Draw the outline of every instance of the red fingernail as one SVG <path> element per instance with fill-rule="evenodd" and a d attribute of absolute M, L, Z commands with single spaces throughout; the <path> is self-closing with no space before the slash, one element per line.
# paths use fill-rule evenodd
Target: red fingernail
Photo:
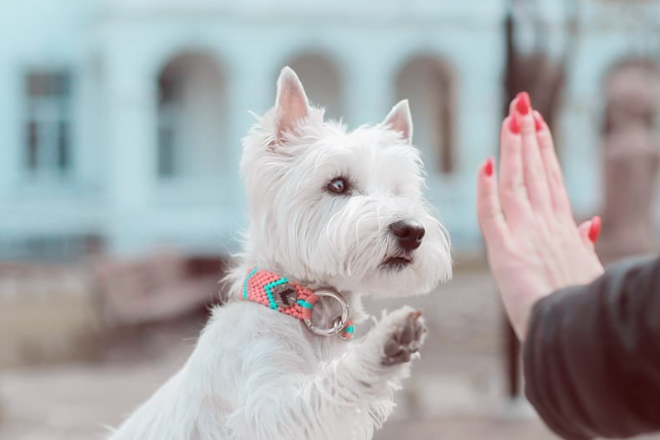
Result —
<path fill-rule="evenodd" d="M 594 216 L 588 233 L 588 236 L 592 243 L 595 243 L 599 236 L 601 231 L 601 218 L 598 216 Z"/>
<path fill-rule="evenodd" d="M 515 112 L 511 115 L 509 123 L 509 128 L 512 133 L 516 134 L 520 134 L 521 132 L 521 126 L 519 118 L 520 118 L 517 112 Z"/>
<path fill-rule="evenodd" d="M 534 111 L 533 113 L 535 125 L 535 128 L 537 132 L 541 131 L 543 129 L 544 121 L 541 114 L 538 111 Z"/>
<path fill-rule="evenodd" d="M 531 107 L 531 100 L 529 94 L 526 92 L 521 92 L 516 96 L 516 101 L 515 108 L 523 115 L 528 114 Z"/>
<path fill-rule="evenodd" d="M 486 161 L 483 169 L 486 176 L 491 177 L 493 173 L 494 169 L 493 159 L 492 158 L 488 158 Z"/>

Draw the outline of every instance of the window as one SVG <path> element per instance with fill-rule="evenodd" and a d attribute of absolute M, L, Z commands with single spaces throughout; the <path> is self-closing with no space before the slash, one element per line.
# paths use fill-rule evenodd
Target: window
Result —
<path fill-rule="evenodd" d="M 164 68 L 158 77 L 158 111 L 156 172 L 160 179 L 172 181 L 192 180 L 212 180 L 218 176 L 226 154 L 223 148 L 225 144 L 227 102 L 222 71 L 213 59 L 205 54 L 197 52 L 187 52 L 173 58 Z"/>
<path fill-rule="evenodd" d="M 397 94 L 399 99 L 409 98 L 413 116 L 414 128 L 414 135 L 413 142 L 421 149 L 428 170 L 434 170 L 441 175 L 450 175 L 455 171 L 454 141 L 454 121 L 452 109 L 454 105 L 454 86 L 450 70 L 439 60 L 426 57 L 417 57 L 404 66 L 400 72 L 396 82 Z"/>
<path fill-rule="evenodd" d="M 55 179 L 64 177 L 70 172 L 72 161 L 71 128 L 71 77 L 69 73 L 64 71 L 36 71 L 27 73 L 25 80 L 26 114 L 24 125 L 24 167 L 28 176 L 35 179 Z"/>
<path fill-rule="evenodd" d="M 176 175 L 176 156 L 177 150 L 175 137 L 177 133 L 176 126 L 176 120 L 173 116 L 177 108 L 170 106 L 171 107 L 161 106 L 159 114 L 158 141 L 159 148 L 158 153 L 158 175 L 161 177 L 171 177 Z"/>
<path fill-rule="evenodd" d="M 306 92 L 312 104 L 324 107 L 326 111 L 325 114 L 327 118 L 337 120 L 345 116 L 342 110 L 343 103 L 342 100 L 343 87 L 341 73 L 335 64 L 332 60 L 319 53 L 308 52 L 300 55 L 285 64 L 293 68 L 302 81 Z"/>

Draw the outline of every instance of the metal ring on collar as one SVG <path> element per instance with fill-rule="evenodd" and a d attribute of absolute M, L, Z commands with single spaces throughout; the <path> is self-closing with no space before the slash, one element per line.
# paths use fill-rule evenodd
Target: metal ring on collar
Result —
<path fill-rule="evenodd" d="M 335 333 L 337 337 L 341 340 L 346 342 L 351 340 L 351 337 L 346 335 L 343 331 L 346 327 L 346 323 L 342 326 L 340 326 L 340 317 L 339 317 L 335 319 Z"/>
<path fill-rule="evenodd" d="M 332 328 L 321 328 L 317 326 L 309 319 L 304 319 L 303 321 L 311 332 L 317 335 L 324 336 L 330 336 L 335 334 L 341 338 L 340 333 L 347 325 L 349 313 L 349 306 L 345 299 L 338 293 L 330 289 L 325 288 L 314 292 L 320 299 L 326 297 L 331 298 L 338 302 L 341 308 L 341 316 L 334 320 Z"/>

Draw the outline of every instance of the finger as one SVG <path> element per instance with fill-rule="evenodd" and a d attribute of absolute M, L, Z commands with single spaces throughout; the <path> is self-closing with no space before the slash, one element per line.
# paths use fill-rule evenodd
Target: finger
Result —
<path fill-rule="evenodd" d="M 578 228 L 579 234 L 585 247 L 592 250 L 594 249 L 594 243 L 590 240 L 589 236 L 589 232 L 592 226 L 592 220 L 587 220 L 581 224 Z"/>
<path fill-rule="evenodd" d="M 600 235 L 602 224 L 601 218 L 598 216 L 594 216 L 592 219 L 591 223 L 591 227 L 588 235 L 591 242 L 595 244 L 598 239 Z"/>
<path fill-rule="evenodd" d="M 514 112 L 518 111 L 520 113 L 524 113 L 525 107 L 531 108 L 531 102 L 529 96 L 527 92 L 519 92 L 514 99 L 512 99 L 509 105 L 509 116 L 511 116 Z M 524 96 L 523 100 L 519 100 L 522 96 Z"/>
<path fill-rule="evenodd" d="M 530 204 L 535 211 L 547 214 L 552 211 L 552 204 L 545 169 L 537 141 L 536 130 L 536 126 L 531 108 L 531 104 L 529 96 L 526 92 L 520 92 L 516 98 L 516 112 L 520 115 L 521 127 L 522 149 L 524 176 L 525 183 Z"/>
<path fill-rule="evenodd" d="M 509 105 L 509 116 L 511 116 L 516 110 L 517 100 L 516 98 L 512 99 Z"/>
<path fill-rule="evenodd" d="M 601 228 L 601 219 L 599 216 L 595 216 L 590 220 L 586 221 L 581 224 L 578 229 L 583 242 L 588 249 L 594 250 L 595 244 L 600 234 Z"/>
<path fill-rule="evenodd" d="M 494 172 L 494 166 L 493 159 L 489 158 L 481 167 L 478 174 L 477 191 L 477 213 L 480 226 L 485 239 L 489 247 L 497 246 L 507 238 L 509 231 L 500 204 L 497 186 L 497 181 Z"/>
<path fill-rule="evenodd" d="M 503 121 L 500 136 L 500 154 L 499 197 L 505 218 L 514 226 L 527 221 L 531 215 L 531 210 L 525 185 L 522 155 L 522 144 L 520 120 L 519 115 L 515 112 Z"/>
<path fill-rule="evenodd" d="M 560 215 L 572 219 L 572 213 L 570 203 L 564 182 L 563 174 L 557 157 L 551 133 L 541 114 L 538 112 L 534 111 L 534 117 L 537 128 L 537 140 L 541 156 L 544 164 L 545 172 L 548 182 L 548 186 L 552 205 L 554 210 Z"/>

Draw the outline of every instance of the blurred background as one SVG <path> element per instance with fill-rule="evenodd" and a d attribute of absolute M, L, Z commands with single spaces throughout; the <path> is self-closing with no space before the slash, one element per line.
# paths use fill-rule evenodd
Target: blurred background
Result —
<path fill-rule="evenodd" d="M 374 313 L 406 302 L 424 309 L 432 335 L 400 399 L 399 409 L 376 439 L 553 439 L 522 398 L 517 345 L 508 330 L 486 262 L 474 211 L 475 170 L 488 155 L 496 155 L 500 122 L 516 92 L 526 89 L 552 128 L 578 222 L 600 213 L 604 227 L 598 250 L 605 262 L 657 250 L 660 78 L 660 2 L 599 0 L 158 0 L 4 0 L 0 2 L 0 440 L 103 439 L 104 426 L 115 426 L 184 362 L 220 291 L 219 283 L 246 219 L 246 205 L 238 171 L 240 140 L 254 119 L 248 112 L 263 113 L 274 103 L 276 78 L 282 66 L 291 65 L 301 78 L 311 100 L 351 126 L 380 122 L 398 99 L 410 98 L 415 128 L 415 143 L 421 148 L 428 173 L 428 194 L 453 238 L 456 279 L 428 297 L 367 304 Z"/>

